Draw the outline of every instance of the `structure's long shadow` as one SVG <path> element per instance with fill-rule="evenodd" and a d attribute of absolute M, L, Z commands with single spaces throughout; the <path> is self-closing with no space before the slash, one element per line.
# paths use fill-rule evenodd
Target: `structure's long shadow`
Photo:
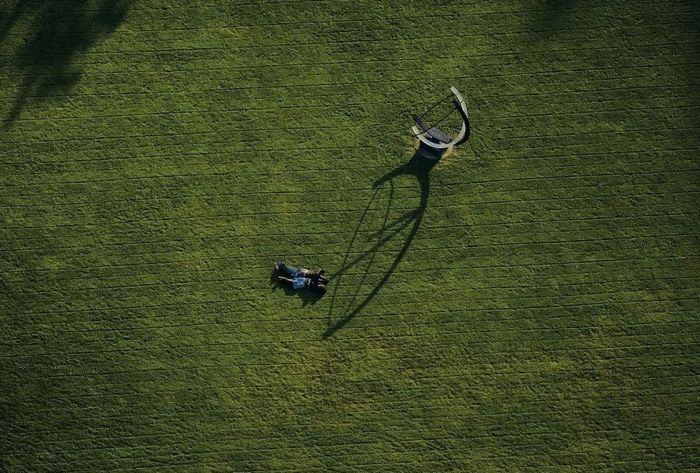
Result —
<path fill-rule="evenodd" d="M 2 128 L 7 129 L 18 117 L 31 97 L 46 97 L 70 91 L 79 81 L 82 67 L 75 60 L 113 32 L 125 18 L 129 9 L 131 0 L 67 0 L 63 3 L 49 0 L 19 0 L 10 8 L 0 8 L 0 43 L 7 42 L 6 51 L 15 51 L 10 65 L 2 61 L 0 65 L 4 70 L 9 66 L 19 71 L 23 81 L 16 86 L 15 100 L 3 118 Z M 24 23 L 27 32 L 16 36 L 22 40 L 8 41 L 10 31 Z"/>
<path fill-rule="evenodd" d="M 438 160 L 425 159 L 420 150 L 413 155 L 410 161 L 385 174 L 374 182 L 374 191 L 359 221 L 347 250 L 340 270 L 334 274 L 333 289 L 328 317 L 329 325 L 321 338 L 326 339 L 345 326 L 373 299 L 387 282 L 407 253 L 420 226 L 427 207 L 430 190 L 429 172 Z M 389 198 L 381 229 L 373 235 L 378 239 L 368 250 L 351 259 L 350 256 L 361 228 L 379 192 L 385 185 L 389 185 Z M 416 208 L 401 215 L 389 224 L 388 219 L 394 194 L 393 179 L 403 175 L 410 175 L 415 177 L 420 187 L 420 201 Z M 410 226 L 410 229 L 406 235 L 396 256 L 369 293 L 358 302 L 357 299 L 376 254 L 384 245 Z M 334 317 L 338 292 L 343 283 L 343 278 L 350 268 L 365 260 L 367 261 L 366 269 L 348 303 L 339 317 Z"/>

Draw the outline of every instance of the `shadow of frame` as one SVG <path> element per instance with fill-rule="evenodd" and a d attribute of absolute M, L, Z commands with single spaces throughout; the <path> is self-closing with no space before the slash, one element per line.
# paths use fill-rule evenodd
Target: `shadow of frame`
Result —
<path fill-rule="evenodd" d="M 406 255 L 421 225 L 423 217 L 427 208 L 430 191 L 430 181 L 429 172 L 439 160 L 426 158 L 420 148 L 408 162 L 385 174 L 374 182 L 374 191 L 359 221 L 347 250 L 340 270 L 336 273 L 336 277 L 328 315 L 328 326 L 321 339 L 327 339 L 344 327 L 352 320 L 366 307 L 385 285 Z M 377 242 L 367 251 L 349 261 L 349 257 L 360 229 L 380 189 L 389 184 L 389 201 Z M 367 295 L 357 302 L 357 298 L 375 254 L 381 247 L 397 235 L 404 229 L 411 227 L 398 252 L 387 269 Z M 391 223 L 387 224 L 388 217 L 393 197 L 393 179 L 403 175 L 414 176 L 419 184 L 420 188 L 420 200 L 416 209 L 405 213 Z M 363 260 L 369 260 L 369 264 L 346 308 L 335 323 L 333 313 L 335 308 L 338 291 L 342 284 L 343 275 L 351 268 Z"/>

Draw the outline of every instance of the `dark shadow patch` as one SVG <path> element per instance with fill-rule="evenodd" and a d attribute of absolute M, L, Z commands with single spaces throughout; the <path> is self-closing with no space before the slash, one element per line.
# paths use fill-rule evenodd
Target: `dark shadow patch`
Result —
<path fill-rule="evenodd" d="M 16 24 L 21 21 L 27 21 L 30 33 L 16 48 L 12 66 L 24 76 L 12 105 L 3 120 L 3 128 L 7 129 L 18 118 L 30 97 L 50 96 L 59 93 L 68 93 L 79 81 L 81 74 L 81 68 L 75 64 L 75 59 L 88 51 L 96 44 L 113 32 L 126 17 L 129 7 L 129 0 L 69 0 L 65 2 L 54 2 L 47 0 L 21 0 L 9 11 L 4 11 L 0 17 L 0 40 L 4 40 Z"/>
<path fill-rule="evenodd" d="M 374 191 L 359 221 L 345 254 L 341 269 L 334 274 L 333 289 L 328 317 L 328 328 L 321 337 L 325 339 L 344 327 L 366 307 L 385 285 L 407 253 L 419 229 L 427 207 L 430 190 L 429 172 L 438 161 L 424 158 L 420 150 L 415 153 L 410 161 L 387 173 L 374 182 Z M 405 175 L 414 176 L 420 185 L 420 201 L 415 209 L 402 214 L 392 221 L 388 219 L 391 208 L 394 192 L 393 179 Z M 380 191 L 388 186 L 387 208 L 383 214 L 381 228 L 369 236 L 377 241 L 368 249 L 355 257 L 351 258 L 360 230 L 364 225 L 371 208 L 379 196 Z M 389 265 L 388 269 L 384 271 L 367 295 L 359 296 L 378 250 L 407 230 L 400 243 L 398 252 Z M 339 289 L 343 287 L 345 273 L 362 262 L 366 262 L 365 270 L 359 280 L 350 291 L 349 302 L 339 311 L 337 302 Z"/>

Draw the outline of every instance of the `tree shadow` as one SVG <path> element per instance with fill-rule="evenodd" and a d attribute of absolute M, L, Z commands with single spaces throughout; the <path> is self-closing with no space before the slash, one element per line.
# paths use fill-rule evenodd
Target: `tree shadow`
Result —
<path fill-rule="evenodd" d="M 334 274 L 333 289 L 328 317 L 328 327 L 321 337 L 326 339 L 345 326 L 367 306 L 387 282 L 407 253 L 421 224 L 428 202 L 430 190 L 429 172 L 439 160 L 426 158 L 422 149 L 419 149 L 408 162 L 385 174 L 374 182 L 374 191 L 360 219 L 346 251 L 341 269 Z M 361 229 L 369 213 L 381 190 L 388 185 L 388 194 L 387 210 L 383 213 L 381 229 L 369 235 L 376 241 L 371 247 L 354 258 L 350 257 Z M 420 200 L 416 208 L 402 214 L 389 223 L 389 216 L 394 195 L 394 178 L 404 175 L 414 176 L 420 187 Z M 402 233 L 405 229 L 409 229 L 400 244 L 398 252 L 369 293 L 360 297 L 360 290 L 364 285 L 377 252 L 389 242 Z M 366 263 L 365 270 L 355 287 L 349 301 L 340 314 L 335 315 L 339 290 L 343 285 L 344 277 L 349 270 L 364 261 Z"/>
<path fill-rule="evenodd" d="M 277 278 L 280 274 L 274 268 L 270 275 L 271 292 L 275 292 L 278 288 L 282 290 L 286 296 L 297 297 L 302 301 L 302 307 L 305 307 L 310 304 L 312 305 L 319 301 L 323 296 L 323 294 L 316 293 L 305 290 L 296 290 L 285 284 L 280 284 Z"/>
<path fill-rule="evenodd" d="M 64 2 L 56 2 L 48 0 L 19 0 L 13 7 L 0 13 L 0 42 L 6 41 L 11 31 L 22 23 L 27 25 L 27 36 L 13 42 L 8 49 L 15 48 L 11 66 L 19 71 L 22 79 L 12 105 L 3 120 L 3 129 L 9 128 L 19 117 L 29 98 L 35 96 L 50 96 L 59 92 L 68 93 L 78 82 L 81 75 L 81 68 L 74 63 L 76 58 L 87 51 L 114 31 L 125 18 L 129 8 L 129 0 L 68 0 Z"/>

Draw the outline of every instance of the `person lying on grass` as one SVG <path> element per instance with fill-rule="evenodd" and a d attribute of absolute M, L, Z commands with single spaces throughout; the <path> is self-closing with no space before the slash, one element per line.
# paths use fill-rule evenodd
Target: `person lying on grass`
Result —
<path fill-rule="evenodd" d="M 300 277 L 289 278 L 282 276 L 277 277 L 278 282 L 285 283 L 291 285 L 293 289 L 297 290 L 304 289 L 308 290 L 308 291 L 320 294 L 325 294 L 326 290 L 327 290 L 326 285 L 315 282 L 310 278 Z"/>
<path fill-rule="evenodd" d="M 325 272 L 322 268 L 315 272 L 307 269 L 290 266 L 283 262 L 278 262 L 275 266 L 275 270 L 284 275 L 277 278 L 278 282 L 290 284 L 294 290 L 306 289 L 312 292 L 323 294 L 326 292 L 326 286 L 329 281 L 325 276 Z"/>
<path fill-rule="evenodd" d="M 299 268 L 288 265 L 284 262 L 280 261 L 275 264 L 275 270 L 280 273 L 284 274 L 288 278 L 294 278 L 298 277 L 310 279 L 315 286 L 320 284 L 325 285 L 329 283 L 329 279 L 325 277 L 325 270 L 321 269 L 315 272 L 304 268 Z"/>

